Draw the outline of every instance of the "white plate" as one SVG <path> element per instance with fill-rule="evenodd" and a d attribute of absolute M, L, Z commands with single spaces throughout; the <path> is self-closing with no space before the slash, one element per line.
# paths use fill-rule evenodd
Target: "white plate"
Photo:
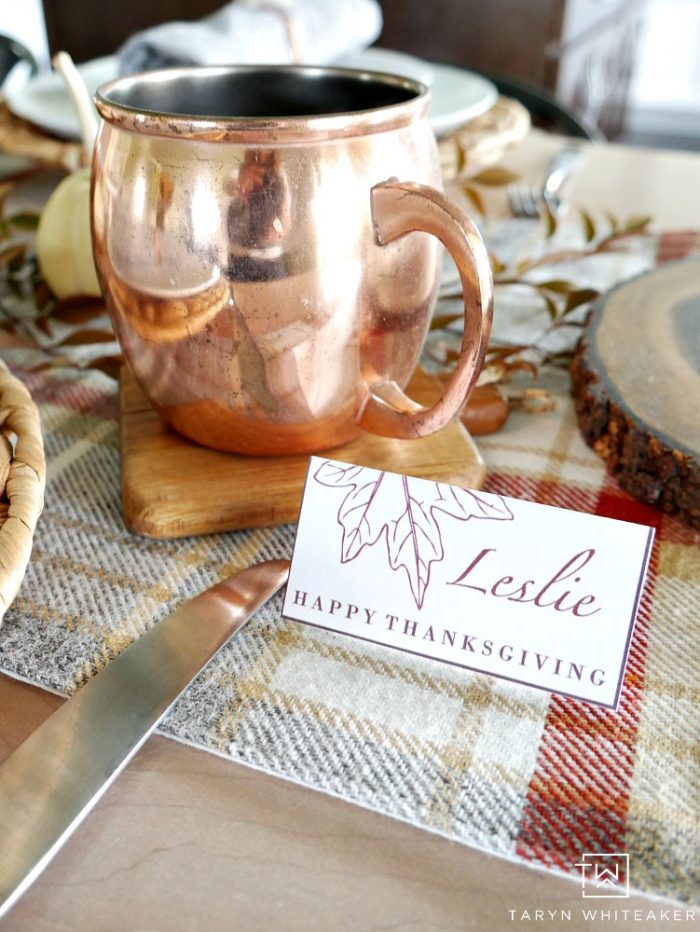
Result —
<path fill-rule="evenodd" d="M 430 85 L 431 92 L 430 123 L 436 136 L 445 135 L 492 108 L 498 99 L 498 92 L 496 86 L 484 77 L 469 71 L 432 62 L 433 79 Z"/>
<path fill-rule="evenodd" d="M 497 90 L 491 82 L 471 72 L 440 64 L 425 62 L 415 57 L 391 50 L 374 47 L 342 60 L 349 66 L 400 74 L 420 80 L 429 85 L 431 92 L 430 123 L 437 136 L 447 133 L 491 108 L 497 99 Z M 56 73 L 45 73 L 35 77 L 9 99 L 8 104 L 13 113 L 60 137 L 79 138 L 79 124 L 61 78 Z M 106 56 L 79 66 L 79 70 L 91 94 L 102 84 L 117 76 L 117 65 L 115 56 Z"/>
<path fill-rule="evenodd" d="M 421 81 L 431 88 L 431 101 L 429 119 L 436 136 L 444 135 L 489 110 L 496 102 L 498 94 L 495 84 L 470 71 L 427 61 L 397 51 L 373 47 L 355 55 L 342 59 L 340 63 L 348 66 L 387 72 L 409 77 Z"/>
<path fill-rule="evenodd" d="M 76 140 L 80 135 L 79 123 L 72 103 L 67 93 L 62 79 L 57 73 L 40 73 L 30 80 L 22 89 L 7 100 L 8 107 L 16 115 L 58 136 Z M 117 74 L 116 57 L 108 56 L 77 66 L 91 94 L 103 83 L 113 79 Z"/>
<path fill-rule="evenodd" d="M 353 55 L 342 57 L 336 64 L 348 67 L 400 75 L 420 81 L 430 86 L 434 76 L 434 72 L 432 64 L 417 57 L 393 50 L 372 47 Z"/>

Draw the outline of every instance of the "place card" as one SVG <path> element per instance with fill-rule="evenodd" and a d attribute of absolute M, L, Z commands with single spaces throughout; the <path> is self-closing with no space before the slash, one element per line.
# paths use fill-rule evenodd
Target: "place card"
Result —
<path fill-rule="evenodd" d="M 472 670 L 612 708 L 617 707 L 633 629 L 653 541 L 653 528 L 312 456 L 309 465 L 283 613 L 291 619 Z"/>

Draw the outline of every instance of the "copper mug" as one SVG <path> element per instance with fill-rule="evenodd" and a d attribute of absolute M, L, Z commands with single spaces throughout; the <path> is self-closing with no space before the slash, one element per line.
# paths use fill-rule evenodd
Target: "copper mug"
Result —
<path fill-rule="evenodd" d="M 242 454 L 269 455 L 316 451 L 341 445 L 363 430 L 395 438 L 423 437 L 443 427 L 465 403 L 482 365 L 491 324 L 492 282 L 487 252 L 471 220 L 438 190 L 441 181 L 437 147 L 427 119 L 429 94 L 424 85 L 401 77 L 336 68 L 232 67 L 166 69 L 118 79 L 99 88 L 95 102 L 102 119 L 94 154 L 92 213 L 94 253 L 103 291 L 124 356 L 145 394 L 168 425 L 199 444 Z M 440 240 L 450 250 L 460 272 L 465 296 L 462 352 L 442 398 L 432 408 L 422 408 L 402 392 L 419 359 L 436 296 L 441 255 Z"/>

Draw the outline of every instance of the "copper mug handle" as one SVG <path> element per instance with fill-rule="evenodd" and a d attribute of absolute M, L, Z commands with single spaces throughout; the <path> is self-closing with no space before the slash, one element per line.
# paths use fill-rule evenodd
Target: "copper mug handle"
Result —
<path fill-rule="evenodd" d="M 488 254 L 480 234 L 467 215 L 440 192 L 429 186 L 392 179 L 374 186 L 371 190 L 371 205 L 377 245 L 383 246 L 410 232 L 423 231 L 436 236 L 450 252 L 458 268 L 464 294 L 464 334 L 460 354 L 450 381 L 440 399 L 428 409 L 419 405 L 407 396 L 394 381 L 385 381 L 369 386 L 369 397 L 359 419 L 361 428 L 371 433 L 402 439 L 409 439 L 426 436 L 442 428 L 456 415 L 471 393 L 483 364 L 491 328 L 493 308 L 493 282 Z"/>

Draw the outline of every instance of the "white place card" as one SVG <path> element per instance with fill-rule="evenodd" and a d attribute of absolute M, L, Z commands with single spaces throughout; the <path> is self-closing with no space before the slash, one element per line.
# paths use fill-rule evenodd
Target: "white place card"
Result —
<path fill-rule="evenodd" d="M 634 624 L 653 542 L 653 528 L 320 458 L 311 457 L 283 611 L 287 618 L 494 676 L 612 708 L 617 706 Z"/>

